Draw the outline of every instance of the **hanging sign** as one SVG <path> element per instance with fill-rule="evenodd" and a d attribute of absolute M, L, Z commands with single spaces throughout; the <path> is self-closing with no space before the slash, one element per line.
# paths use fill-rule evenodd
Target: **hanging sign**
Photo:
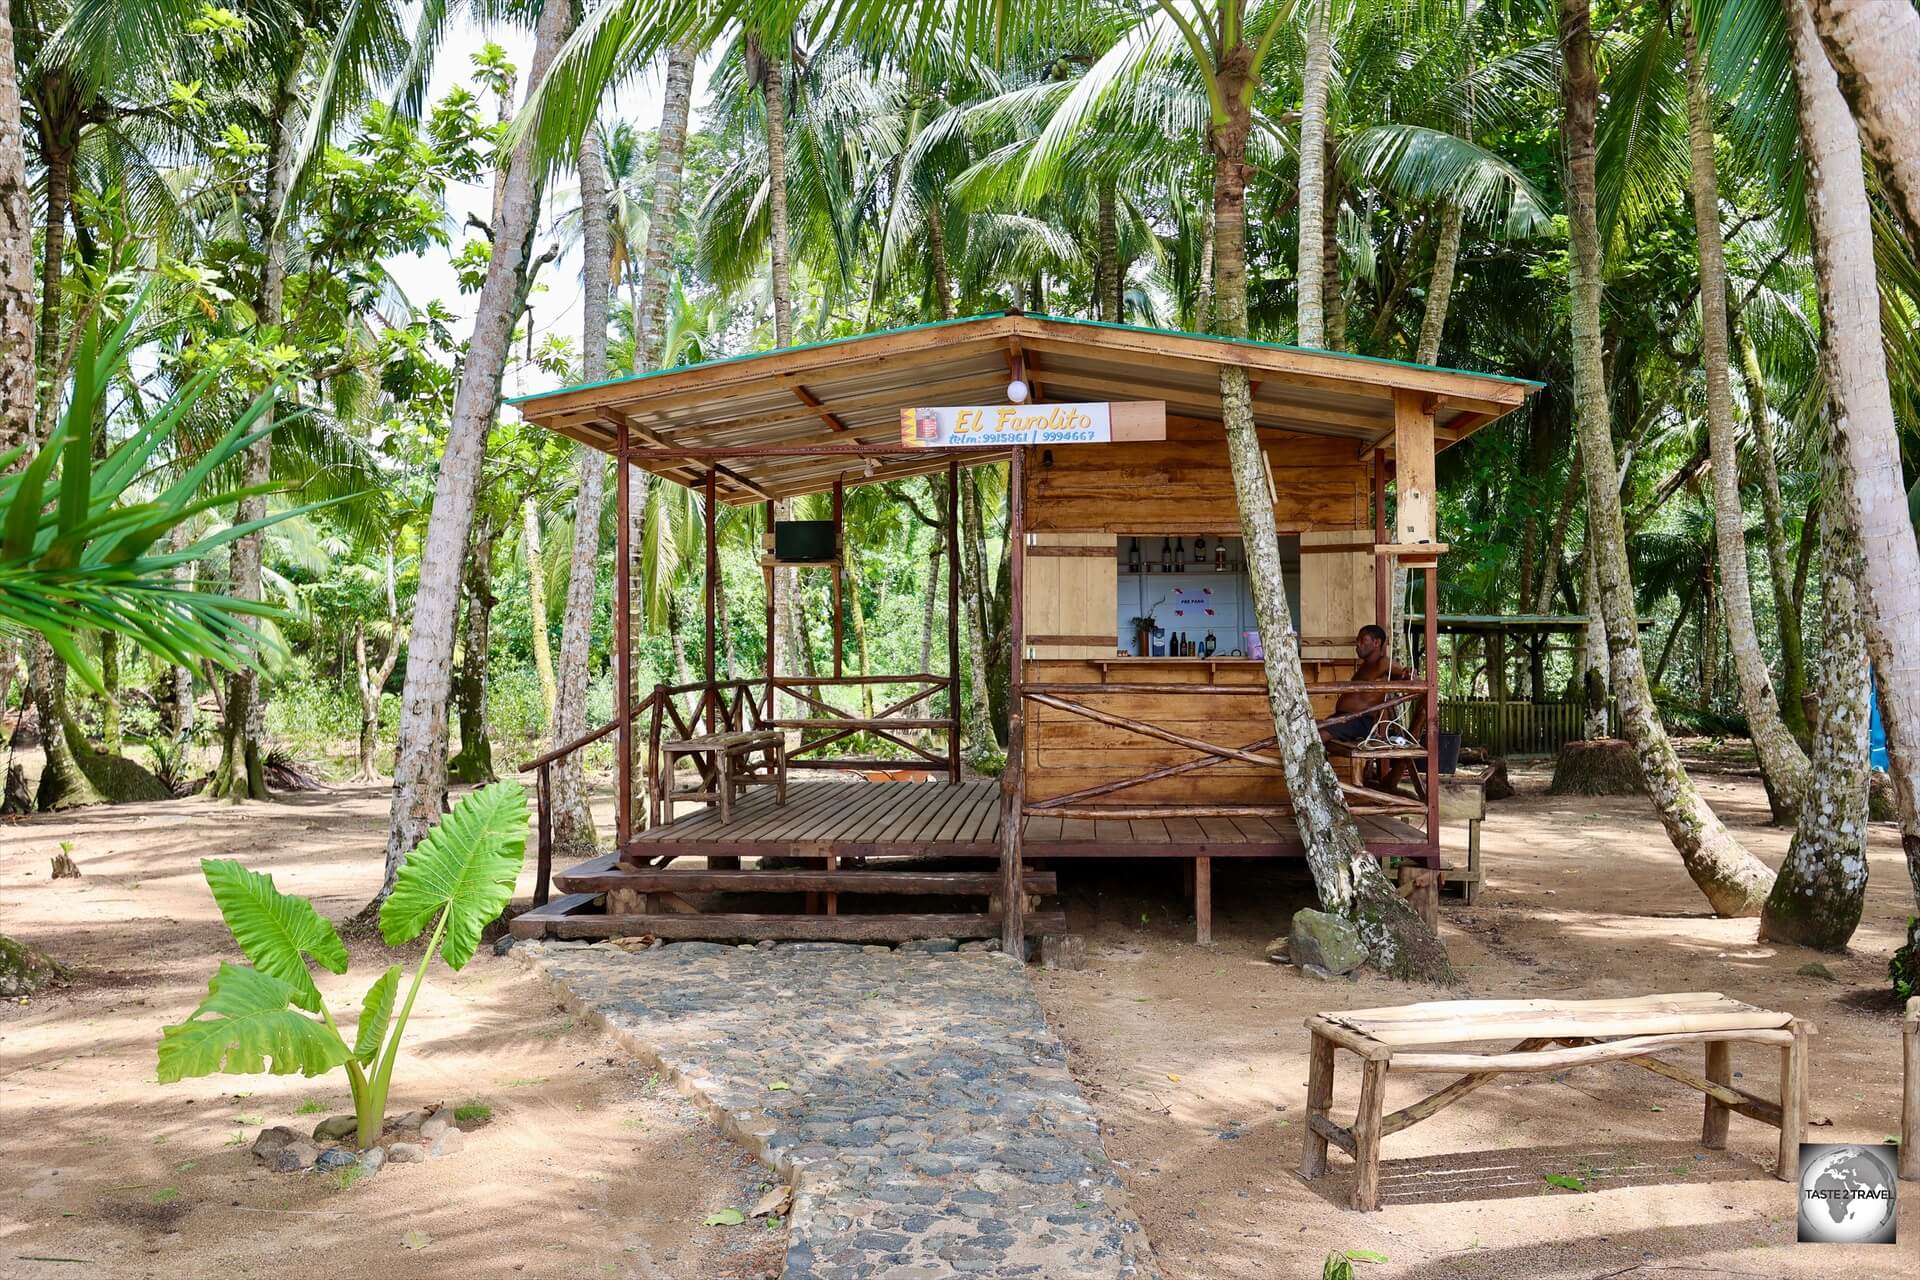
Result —
<path fill-rule="evenodd" d="M 1174 604 L 1174 613 L 1176 617 L 1197 616 L 1202 615 L 1210 617 L 1216 613 L 1212 591 L 1210 587 L 1201 587 L 1197 589 L 1185 588 L 1175 591 Z"/>
<path fill-rule="evenodd" d="M 909 448 L 981 447 L 1002 448 L 1020 445 L 1055 445 L 1165 440 L 1165 401 L 1043 404 L 1009 404 L 974 406 L 924 406 L 901 409 L 901 444 Z"/>

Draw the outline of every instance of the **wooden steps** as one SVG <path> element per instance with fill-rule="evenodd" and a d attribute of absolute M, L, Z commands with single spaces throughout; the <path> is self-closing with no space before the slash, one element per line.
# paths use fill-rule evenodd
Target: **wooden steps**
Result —
<path fill-rule="evenodd" d="M 594 894 L 571 894 L 520 915 L 509 924 L 515 938 L 591 939 L 651 935 L 663 938 L 725 941 L 794 940 L 880 942 L 942 937 L 960 939 L 997 938 L 1001 933 L 1001 918 L 998 912 L 822 915 L 743 913 L 587 914 L 597 900 Z M 1024 926 L 1029 936 L 1066 934 L 1064 912 L 1027 912 Z"/>
<path fill-rule="evenodd" d="M 757 941 L 764 939 L 879 942 L 941 937 L 968 939 L 999 937 L 1002 925 L 1000 912 L 845 912 L 836 914 L 709 911 L 692 909 L 680 895 L 687 893 L 751 893 L 828 894 L 829 911 L 834 911 L 839 895 L 922 897 L 943 896 L 994 898 L 1000 890 L 1000 871 L 966 871 L 771 869 L 765 871 L 684 867 L 637 867 L 622 862 L 620 853 L 607 853 L 554 874 L 553 884 L 563 895 L 514 919 L 509 926 L 514 937 L 576 939 L 653 935 L 660 938 Z M 1028 934 L 1065 934 L 1064 912 L 1028 912 L 1025 917 Z M 1033 871 L 1023 875 L 1024 893 L 1037 896 L 1057 893 L 1056 873 Z M 640 895 L 659 895 L 650 904 Z M 668 903 L 680 910 L 657 910 Z M 608 903 L 621 909 L 609 915 Z"/>
<path fill-rule="evenodd" d="M 828 892 L 886 895 L 927 895 L 989 896 L 999 892 L 1001 877 L 998 871 L 819 870 L 805 869 L 735 870 L 636 867 L 619 863 L 617 854 L 607 854 L 554 874 L 553 883 L 560 891 L 600 893 L 617 888 L 641 892 L 752 892 L 775 893 Z M 1022 880 L 1027 894 L 1057 893 L 1057 876 L 1051 872 L 1027 872 Z"/>

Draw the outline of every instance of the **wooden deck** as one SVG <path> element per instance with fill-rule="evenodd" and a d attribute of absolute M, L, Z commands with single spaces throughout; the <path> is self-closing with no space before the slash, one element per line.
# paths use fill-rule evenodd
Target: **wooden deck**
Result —
<path fill-rule="evenodd" d="M 687 813 L 673 823 L 634 834 L 629 846 L 629 857 L 676 856 L 999 856 L 1001 791 L 998 782 L 867 782 L 804 781 L 790 783 L 787 805 L 776 806 L 771 788 L 755 788 L 734 806 L 732 823 L 722 823 L 714 807 Z M 1093 820 L 1028 816 L 1024 833 L 1025 857 L 1298 857 L 1304 850 L 1295 823 L 1288 817 L 1226 817 Z M 1429 859 L 1434 855 L 1418 828 L 1390 817 L 1357 817 L 1368 848 L 1380 856 Z"/>

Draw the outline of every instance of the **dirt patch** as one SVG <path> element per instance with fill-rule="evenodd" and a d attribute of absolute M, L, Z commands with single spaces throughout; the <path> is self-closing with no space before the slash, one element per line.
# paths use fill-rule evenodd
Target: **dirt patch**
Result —
<path fill-rule="evenodd" d="M 0 1274 L 17 1280 L 194 1276 L 576 1277 L 586 1275 L 746 1280 L 779 1274 L 785 1233 L 762 1226 L 703 1227 L 707 1215 L 756 1201 L 769 1175 L 607 1039 L 577 1023 L 521 965 L 483 950 L 463 973 L 431 972 L 407 1032 L 390 1110 L 481 1102 L 492 1110 L 458 1157 L 392 1168 L 350 1186 L 321 1175 L 270 1174 L 246 1149 L 263 1125 L 305 1128 L 348 1105 L 343 1079 L 230 1075 L 160 1087 L 153 1078 L 158 1029 L 192 1011 L 219 959 L 239 959 L 199 876 L 200 857 L 236 857 L 343 919 L 376 887 L 388 800 L 384 787 L 338 789 L 237 809 L 199 799 L 85 811 L 0 825 L 0 927 L 73 967 L 74 979 L 26 1002 L 0 1005 L 0 1204 Z M 317 975 L 332 1007 L 349 1012 L 392 952 L 355 940 L 349 975 Z M 49 881 L 48 856 L 69 840 L 82 878 Z"/>
<path fill-rule="evenodd" d="M 1331 1249 L 1370 1249 L 1389 1261 L 1355 1268 L 1364 1277 L 1794 1277 L 1911 1275 L 1920 1255 L 1920 1197 L 1910 1185 L 1896 1248 L 1794 1245 L 1794 1190 L 1771 1176 L 1776 1131 L 1736 1117 L 1726 1152 L 1700 1150 L 1701 1096 L 1625 1063 L 1505 1079 L 1383 1143 L 1383 1211 L 1365 1216 L 1346 1209 L 1353 1166 L 1336 1151 L 1330 1175 L 1308 1184 L 1298 1177 L 1310 1012 L 1441 998 L 1442 993 L 1374 978 L 1323 983 L 1265 961 L 1261 948 L 1312 895 L 1297 875 L 1214 860 L 1215 946 L 1195 947 L 1177 864 L 1059 865 L 1072 928 L 1089 936 L 1089 966 L 1082 972 L 1035 972 L 1043 1002 L 1091 1101 L 1163 1273 L 1172 1280 L 1245 1280 L 1314 1275 Z M 1878 1142 L 1899 1130 L 1899 1024 L 1893 1009 L 1862 997 L 1879 990 L 1914 903 L 1894 828 L 1874 827 L 1867 914 L 1849 955 L 1833 957 L 1755 940 L 1755 921 L 1711 918 L 1643 798 L 1548 796 L 1548 767 L 1514 768 L 1517 797 L 1494 806 L 1482 835 L 1489 883 L 1473 909 L 1443 898 L 1443 935 L 1466 982 L 1459 997 L 1609 997 L 1663 990 L 1712 990 L 1814 1019 L 1810 1140 Z M 1755 780 L 1724 773 L 1699 783 L 1748 847 L 1777 866 L 1791 832 L 1767 826 L 1766 795 Z M 1743 1085 L 1765 1094 L 1777 1086 L 1777 1055 L 1747 1049 L 1734 1054 Z M 1349 1118 L 1359 1083 L 1351 1055 L 1339 1055 L 1335 1119 Z M 1390 1077 L 1388 1109 L 1404 1106 L 1445 1079 Z M 1794 972 L 1814 958 L 1827 965 L 1832 981 Z M 1464 861 L 1465 829 L 1447 829 L 1447 847 Z M 1588 1188 L 1580 1192 L 1545 1181 L 1551 1175 Z"/>

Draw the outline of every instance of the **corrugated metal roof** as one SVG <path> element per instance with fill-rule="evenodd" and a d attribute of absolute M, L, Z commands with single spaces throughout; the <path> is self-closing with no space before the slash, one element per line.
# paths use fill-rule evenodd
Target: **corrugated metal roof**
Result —
<path fill-rule="evenodd" d="M 1417 394 L 1432 406 L 1440 449 L 1519 406 L 1541 383 L 1252 341 L 1038 315 L 998 313 L 754 353 L 509 400 L 534 423 L 613 453 L 624 429 L 632 463 L 683 484 L 702 484 L 711 468 L 721 500 L 736 504 L 825 490 L 837 479 L 884 479 L 945 468 L 947 452 L 897 450 L 899 409 L 923 404 L 1003 403 L 1011 370 L 1023 364 L 1035 401 L 1166 400 L 1170 420 L 1220 421 L 1219 370 L 1224 365 L 1244 366 L 1253 385 L 1255 423 L 1264 428 L 1351 438 L 1361 450 L 1391 446 L 1395 393 Z M 686 450 L 794 449 L 781 456 L 686 454 Z M 979 465 L 1005 455 L 958 450 L 962 465 Z"/>

